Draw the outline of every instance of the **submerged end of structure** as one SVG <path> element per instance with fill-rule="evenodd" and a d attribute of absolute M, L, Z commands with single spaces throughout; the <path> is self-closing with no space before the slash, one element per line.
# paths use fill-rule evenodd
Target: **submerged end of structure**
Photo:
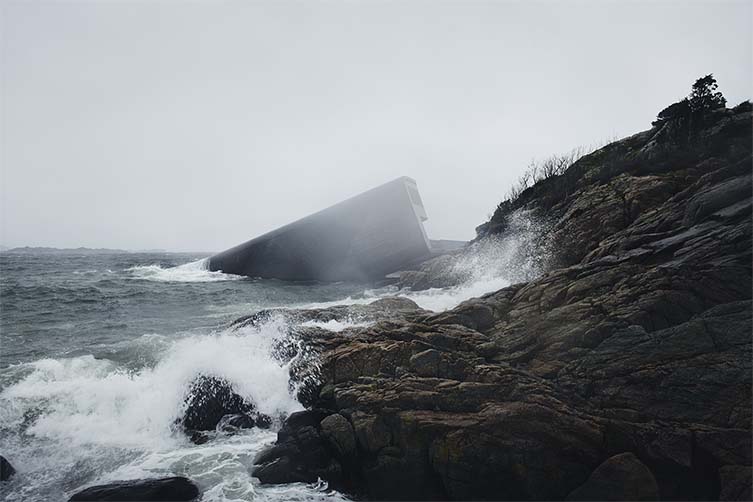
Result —
<path fill-rule="evenodd" d="M 432 242 L 457 242 L 453 241 L 429 241 L 422 223 L 428 218 L 414 179 L 404 176 L 362 193 L 325 209 L 210 257 L 209 262 L 210 270 L 245 276 L 291 280 L 346 281 L 362 281 L 382 278 L 392 272 L 411 266 L 432 256 Z"/>

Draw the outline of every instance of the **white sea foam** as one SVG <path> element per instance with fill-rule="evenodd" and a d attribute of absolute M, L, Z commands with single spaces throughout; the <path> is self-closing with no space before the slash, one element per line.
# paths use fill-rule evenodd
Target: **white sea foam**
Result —
<path fill-rule="evenodd" d="M 366 322 L 361 322 L 350 320 L 333 320 L 335 319 L 324 322 L 312 320 L 301 323 L 301 326 L 306 327 L 316 327 L 330 331 L 336 332 L 340 332 L 346 329 L 356 327 L 365 327 L 370 325 L 372 323 Z"/>
<path fill-rule="evenodd" d="M 292 485 L 261 487 L 250 475 L 254 455 L 275 438 L 274 431 L 250 430 L 234 436 L 220 436 L 203 445 L 193 445 L 172 425 L 180 415 L 188 385 L 198 374 L 213 374 L 227 379 L 238 393 L 254 401 L 260 411 L 276 417 L 302 408 L 289 389 L 289 367 L 270 357 L 276 340 L 287 335 L 287 327 L 278 319 L 262 326 L 210 334 L 184 333 L 176 338 L 153 335 L 99 348 L 94 353 L 107 358 L 98 359 L 91 355 L 59 359 L 44 359 L 4 369 L 0 397 L 0 429 L 3 439 L 3 454 L 10 457 L 20 473 L 4 486 L 6 500 L 53 500 L 91 483 L 182 474 L 199 483 L 204 502 L 254 500 L 343 500 L 339 494 L 331 494 L 322 486 Z M 414 292 L 390 287 L 370 290 L 333 302 L 286 305 L 298 308 L 318 308 L 347 304 L 366 304 L 383 297 L 396 295 L 411 299 L 424 308 L 436 311 L 448 310 L 463 301 L 536 276 L 545 269 L 547 255 L 535 238 L 542 230 L 523 213 L 511 219 L 511 231 L 504 237 L 485 240 L 447 263 L 445 273 L 456 280 L 455 286 Z M 242 277 L 207 271 L 206 259 L 175 267 L 138 266 L 127 269 L 125 278 L 162 282 L 203 282 L 235 280 Z M 356 319 L 303 324 L 335 331 L 365 325 Z M 153 354 L 142 363 L 138 355 L 147 351 Z M 235 311 L 236 305 L 221 310 Z"/>
<path fill-rule="evenodd" d="M 173 267 L 168 267 L 164 268 L 158 265 L 134 266 L 125 270 L 135 279 L 161 282 L 211 282 L 237 280 L 243 279 L 245 277 L 216 271 L 210 271 L 208 267 L 209 265 L 208 258 L 204 258 L 196 261 Z"/>
<path fill-rule="evenodd" d="M 232 437 L 221 437 L 203 446 L 192 445 L 173 425 L 181 415 L 185 394 L 191 382 L 200 374 L 219 375 L 231 383 L 237 393 L 253 401 L 261 412 L 277 417 L 302 409 L 291 393 L 289 386 L 289 366 L 281 364 L 271 356 L 274 343 L 288 332 L 279 320 L 262 326 L 206 335 L 191 335 L 175 340 L 164 352 L 156 365 L 128 372 L 111 361 L 96 359 L 90 355 L 66 359 L 44 359 L 25 365 L 27 374 L 0 394 L 0 427 L 10 430 L 24 430 L 24 436 L 3 451 L 20 460 L 19 467 L 27 480 L 39 478 L 34 489 L 28 486 L 21 492 L 14 492 L 20 501 L 58 490 L 72 470 L 88 468 L 99 472 L 98 481 L 184 473 L 195 479 L 206 493 L 203 500 L 251 500 L 255 496 L 249 473 L 254 454 L 274 439 L 274 432 L 254 430 Z"/>
<path fill-rule="evenodd" d="M 444 269 L 431 271 L 459 284 L 445 288 L 434 288 L 422 291 L 401 291 L 399 295 L 411 299 L 423 308 L 435 311 L 441 311 L 453 308 L 463 301 L 504 288 L 512 284 L 531 280 L 544 272 L 549 265 L 550 253 L 542 238 L 546 231 L 546 226 L 523 210 L 511 215 L 508 220 L 509 229 L 504 235 L 488 237 L 472 245 L 462 253 L 447 261 Z"/>
<path fill-rule="evenodd" d="M 509 280 L 503 277 L 491 277 L 486 279 L 482 279 L 458 286 L 447 288 L 432 288 L 427 290 L 402 292 L 396 295 L 410 299 L 417 303 L 422 308 L 438 312 L 444 311 L 453 308 L 464 301 L 491 292 L 501 289 L 511 284 Z"/>
<path fill-rule="evenodd" d="M 380 290 L 368 290 L 361 296 L 354 297 L 350 296 L 337 300 L 322 302 L 316 302 L 294 305 L 293 308 L 306 309 L 319 309 L 342 305 L 366 305 L 384 296 L 389 296 L 387 287 Z"/>

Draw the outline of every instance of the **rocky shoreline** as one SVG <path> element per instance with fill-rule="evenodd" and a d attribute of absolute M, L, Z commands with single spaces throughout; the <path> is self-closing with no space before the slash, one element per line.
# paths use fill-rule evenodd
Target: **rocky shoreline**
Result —
<path fill-rule="evenodd" d="M 749 500 L 751 479 L 751 107 L 716 110 L 690 145 L 677 139 L 672 121 L 613 144 L 579 160 L 561 179 L 545 180 L 500 209 L 480 231 L 482 237 L 505 232 L 505 219 L 518 210 L 544 213 L 555 221 L 545 238 L 557 244 L 556 266 L 541 277 L 465 302 L 450 311 L 432 314 L 402 302 L 400 315 L 388 315 L 369 326 L 338 333 L 310 330 L 302 337 L 320 361 L 318 384 L 307 390 L 309 410 L 287 418 L 275 445 L 258 457 L 255 474 L 264 484 L 325 479 L 334 487 L 367 499 L 618 500 Z"/>
<path fill-rule="evenodd" d="M 499 206 L 490 221 L 478 227 L 479 238 L 466 250 L 443 256 L 399 277 L 400 286 L 417 289 L 451 285 L 463 280 L 454 264 L 496 237 L 515 232 L 515 218 L 521 214 L 542 222 L 532 244 L 547 249 L 546 272 L 439 313 L 424 310 L 406 298 L 381 299 L 371 304 L 303 310 L 270 310 L 253 313 L 232 323 L 236 329 L 284 318 L 291 334 L 275 348 L 275 357 L 290 367 L 291 387 L 307 410 L 284 417 L 263 416 L 225 381 L 208 374 L 195 379 L 186 398 L 186 412 L 174 425 L 198 445 L 242 428 L 280 426 L 276 442 L 256 457 L 253 474 L 263 484 L 328 481 L 329 487 L 364 500 L 751 500 L 751 287 L 752 117 L 750 103 L 711 111 L 690 135 L 682 117 L 657 123 L 652 129 L 611 144 L 577 161 L 563 174 L 546 179 Z M 86 488 L 70 500 L 120 500 L 124 497 L 190 501 L 200 495 L 197 486 L 185 477 L 130 481 Z M 352 326 L 336 333 L 316 326 L 331 321 L 349 321 Z M 3 481 L 14 473 L 3 457 Z"/>

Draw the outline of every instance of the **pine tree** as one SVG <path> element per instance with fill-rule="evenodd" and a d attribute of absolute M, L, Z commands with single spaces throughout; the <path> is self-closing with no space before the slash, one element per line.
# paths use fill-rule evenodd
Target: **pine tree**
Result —
<path fill-rule="evenodd" d="M 690 109 L 694 112 L 698 112 L 702 113 L 707 111 L 726 107 L 726 101 L 721 92 L 717 91 L 718 86 L 713 74 L 710 74 L 698 79 L 693 85 L 689 99 Z"/>

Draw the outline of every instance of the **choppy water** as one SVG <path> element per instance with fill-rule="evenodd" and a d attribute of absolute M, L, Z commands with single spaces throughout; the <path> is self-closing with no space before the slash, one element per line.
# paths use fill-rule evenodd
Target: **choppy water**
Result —
<path fill-rule="evenodd" d="M 262 308 L 321 306 L 369 302 L 386 295 L 400 294 L 411 298 L 424 308 L 443 311 L 462 300 L 506 286 L 526 266 L 506 261 L 522 247 L 519 241 L 497 245 L 489 255 L 464 264 L 472 273 L 462 286 L 416 293 L 398 292 L 394 288 L 370 289 L 368 285 L 299 283 L 251 279 L 206 271 L 200 256 L 188 254 L 104 254 L 80 256 L 0 253 L 0 451 L 16 468 L 19 474 L 0 486 L 0 499 L 12 501 L 65 500 L 70 494 L 86 486 L 114 480 L 185 474 L 201 486 L 204 501 L 267 500 L 329 500 L 343 498 L 322 485 L 261 486 L 249 475 L 255 454 L 275 439 L 275 431 L 254 429 L 196 446 L 170 426 L 179 415 L 188 384 L 200 373 L 224 376 L 238 392 L 254 401 L 262 412 L 276 417 L 302 408 L 288 390 L 288 369 L 270 356 L 274 340 L 285 335 L 286 329 L 277 320 L 261 327 L 230 331 L 228 322 Z M 346 325 L 332 321 L 322 328 L 340 331 Z"/>

